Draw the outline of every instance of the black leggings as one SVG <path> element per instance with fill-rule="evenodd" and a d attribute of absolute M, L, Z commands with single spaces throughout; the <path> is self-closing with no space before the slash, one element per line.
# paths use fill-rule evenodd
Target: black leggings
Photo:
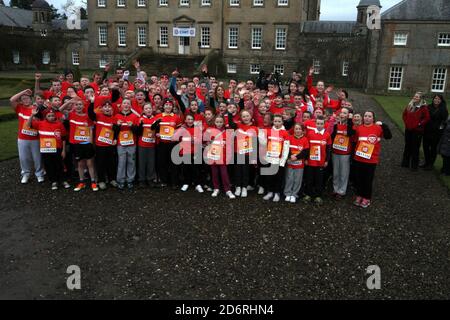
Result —
<path fill-rule="evenodd" d="M 41 153 L 41 154 L 46 172 L 48 178 L 51 183 L 57 182 L 61 182 L 64 178 L 64 167 L 63 160 L 61 155 L 62 149 L 57 149 L 57 153 Z"/>
<path fill-rule="evenodd" d="M 101 146 L 96 146 L 96 158 L 97 174 L 98 182 L 106 182 L 107 177 L 109 182 L 116 180 L 117 172 L 117 148 L 114 146 L 103 147 Z"/>
<path fill-rule="evenodd" d="M 187 164 L 183 163 L 182 166 L 183 180 L 183 184 L 190 185 L 195 184 L 196 186 L 201 184 L 202 181 L 200 173 L 202 166 L 201 164 L 195 164 L 194 159 L 194 155 L 193 153 L 190 157 L 190 164 Z"/>
<path fill-rule="evenodd" d="M 357 161 L 354 161 L 355 177 L 355 181 L 356 195 L 366 199 L 372 199 L 373 182 L 376 168 L 376 164 L 370 164 Z"/>
<path fill-rule="evenodd" d="M 428 166 L 433 166 L 435 163 L 437 156 L 437 149 L 441 136 L 441 132 L 437 131 L 435 132 L 426 133 L 423 137 L 423 145 L 425 160 L 425 165 Z"/>
<path fill-rule="evenodd" d="M 284 172 L 285 172 L 284 167 L 276 166 L 274 165 L 272 166 L 274 170 L 277 170 L 275 174 L 271 176 L 267 176 L 268 180 L 268 191 L 270 192 L 277 193 L 281 194 L 283 189 L 282 190 L 283 186 Z"/>
<path fill-rule="evenodd" d="M 405 149 L 404 149 L 402 165 L 404 167 L 410 167 L 415 169 L 418 168 L 419 162 L 419 156 L 420 148 L 422 140 L 422 134 L 414 131 L 409 130 L 405 130 Z"/>
<path fill-rule="evenodd" d="M 171 158 L 172 151 L 176 144 L 174 143 L 164 143 L 162 142 L 157 145 L 157 167 L 161 183 L 167 184 L 171 184 L 174 186 L 176 186 L 178 182 L 178 171 Z"/>
<path fill-rule="evenodd" d="M 309 196 L 313 198 L 320 197 L 322 196 L 324 188 L 324 173 L 325 169 L 322 167 L 317 167 L 307 166 L 306 169 L 306 188 L 305 193 Z"/>

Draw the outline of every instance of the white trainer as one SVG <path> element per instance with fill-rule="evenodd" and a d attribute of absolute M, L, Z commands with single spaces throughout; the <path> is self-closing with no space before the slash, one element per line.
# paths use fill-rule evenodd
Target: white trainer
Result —
<path fill-rule="evenodd" d="M 290 202 L 291 200 L 291 196 L 286 196 L 285 201 L 286 202 Z"/>
<path fill-rule="evenodd" d="M 56 191 L 54 190 L 58 190 L 58 184 L 55 182 L 53 182 L 51 186 L 51 190 Z"/>
<path fill-rule="evenodd" d="M 23 177 L 22 175 L 21 184 L 27 184 L 29 181 L 30 177 L 28 175 L 24 175 Z"/>
<path fill-rule="evenodd" d="M 280 195 L 281 194 L 277 193 L 274 195 L 273 202 L 279 202 L 280 200 Z"/>
<path fill-rule="evenodd" d="M 63 182 L 63 186 L 65 189 L 69 189 L 70 188 L 70 184 L 66 181 Z"/>
<path fill-rule="evenodd" d="M 234 192 L 235 196 L 239 197 L 241 194 L 241 187 L 236 187 L 235 194 Z"/>
<path fill-rule="evenodd" d="M 248 196 L 247 192 L 247 188 L 242 188 L 241 196 L 242 198 L 246 198 Z"/>
<path fill-rule="evenodd" d="M 215 198 L 216 197 L 217 197 L 220 191 L 221 190 L 215 189 L 212 194 L 211 196 Z"/>
<path fill-rule="evenodd" d="M 295 204 L 297 202 L 297 198 L 295 196 L 291 196 L 290 203 Z"/>
<path fill-rule="evenodd" d="M 262 198 L 266 201 L 272 200 L 271 199 L 273 198 L 274 194 L 271 192 L 270 192 L 265 196 Z"/>
<path fill-rule="evenodd" d="M 263 195 L 265 191 L 263 187 L 260 186 L 258 190 L 258 195 Z"/>
<path fill-rule="evenodd" d="M 255 189 L 253 186 L 249 185 L 247 187 L 247 191 L 254 191 Z"/>
<path fill-rule="evenodd" d="M 195 189 L 196 189 L 196 191 L 200 193 L 204 193 L 204 191 L 201 185 L 197 185 Z"/>
<path fill-rule="evenodd" d="M 37 179 L 38 183 L 42 183 L 46 180 L 45 179 L 42 175 L 41 177 L 37 177 Z"/>
<path fill-rule="evenodd" d="M 237 197 L 230 191 L 229 190 L 226 194 L 229 198 L 230 199 L 234 199 Z"/>
<path fill-rule="evenodd" d="M 189 187 L 190 186 L 186 184 L 182 186 L 181 190 L 182 192 L 186 192 L 188 189 Z"/>

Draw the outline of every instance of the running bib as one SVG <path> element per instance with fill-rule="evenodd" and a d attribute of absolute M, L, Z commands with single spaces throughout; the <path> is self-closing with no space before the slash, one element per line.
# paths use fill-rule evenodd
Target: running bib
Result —
<path fill-rule="evenodd" d="M 321 161 L 321 146 L 317 145 L 312 145 L 310 151 L 310 160 L 313 161 Z"/>
<path fill-rule="evenodd" d="M 142 142 L 149 143 L 155 143 L 155 138 L 154 131 L 150 130 L 152 129 L 148 127 L 144 127 L 142 137 Z"/>
<path fill-rule="evenodd" d="M 303 164 L 303 160 L 294 160 L 296 161 L 289 160 L 288 162 L 290 165 L 299 166 Z M 301 153 L 301 149 L 291 149 L 291 155 L 297 156 L 297 155 Z"/>
<path fill-rule="evenodd" d="M 220 142 L 221 141 L 215 141 L 210 145 L 210 149 L 208 151 L 207 155 L 207 159 L 215 161 L 219 161 L 221 159 L 223 148 Z"/>
<path fill-rule="evenodd" d="M 253 152 L 253 140 L 251 136 L 246 136 L 245 138 L 238 140 L 238 150 L 239 154 L 248 154 Z"/>
<path fill-rule="evenodd" d="M 102 127 L 102 129 L 99 135 L 98 140 L 100 142 L 112 145 L 114 144 L 113 141 L 114 134 L 112 129 L 106 127 Z"/>
<path fill-rule="evenodd" d="M 338 134 L 335 138 L 333 144 L 333 149 L 345 152 L 347 152 L 349 148 L 349 144 L 350 140 L 349 137 L 344 135 Z"/>
<path fill-rule="evenodd" d="M 74 139 L 75 141 L 86 142 L 90 141 L 90 128 L 85 126 L 76 126 L 75 130 Z"/>
<path fill-rule="evenodd" d="M 57 151 L 57 143 L 56 138 L 52 137 L 48 137 L 50 138 L 41 138 L 40 141 L 40 152 L 43 153 L 56 153 Z"/>
<path fill-rule="evenodd" d="M 168 125 L 161 125 L 160 128 L 160 139 L 163 140 L 170 141 L 172 138 L 174 134 L 175 129 L 172 127 Z"/>
<path fill-rule="evenodd" d="M 360 141 L 359 143 L 355 155 L 365 159 L 370 160 L 372 157 L 375 145 L 369 143 L 365 141 Z"/>
<path fill-rule="evenodd" d="M 21 133 L 25 135 L 32 136 L 36 136 L 38 135 L 38 131 L 29 127 L 28 127 L 26 122 L 24 122 L 22 128 Z"/>
<path fill-rule="evenodd" d="M 133 145 L 134 143 L 133 133 L 129 130 L 125 131 L 121 131 L 119 135 L 119 139 L 121 147 L 122 146 L 126 146 Z"/>
<path fill-rule="evenodd" d="M 274 140 L 269 140 L 267 150 L 267 157 L 274 158 L 279 158 L 281 153 L 282 145 L 281 147 L 281 142 Z"/>

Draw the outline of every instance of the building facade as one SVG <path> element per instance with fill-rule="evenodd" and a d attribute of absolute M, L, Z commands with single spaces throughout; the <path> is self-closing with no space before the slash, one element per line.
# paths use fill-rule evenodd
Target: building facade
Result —
<path fill-rule="evenodd" d="M 52 13 L 49 4 L 44 0 L 35 0 L 32 5 L 32 10 L 28 10 L 9 7 L 0 2 L 0 42 L 2 45 L 2 50 L 0 50 L 0 70 L 34 69 L 45 70 L 60 69 L 70 67 L 88 68 L 86 57 L 88 45 L 87 36 L 87 21 L 81 21 L 77 29 L 69 29 L 68 25 L 66 20 L 60 20 L 52 19 Z"/>

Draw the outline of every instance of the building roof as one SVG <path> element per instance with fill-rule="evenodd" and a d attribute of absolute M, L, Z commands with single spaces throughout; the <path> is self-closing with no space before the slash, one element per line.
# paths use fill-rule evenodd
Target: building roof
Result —
<path fill-rule="evenodd" d="M 7 26 L 24 28 L 31 27 L 32 25 L 33 14 L 31 10 L 28 10 L 4 6 L 0 6 L 0 26 Z"/>
<path fill-rule="evenodd" d="M 450 21 L 450 0 L 435 0 L 431 1 L 415 0 L 404 0 L 399 3 L 386 11 L 382 15 L 382 20 L 405 20 L 412 21 L 410 20 L 423 21 Z"/>
<path fill-rule="evenodd" d="M 36 0 L 32 3 L 31 7 L 33 8 L 46 9 L 51 10 L 51 8 L 47 1 L 43 0 Z"/>
<path fill-rule="evenodd" d="M 69 30 L 67 26 L 66 20 L 57 19 L 53 19 L 55 20 L 52 20 L 52 25 L 53 29 L 58 30 Z M 81 21 L 81 30 L 87 30 L 88 28 L 88 20 L 86 19 L 82 20 Z"/>
<path fill-rule="evenodd" d="M 365 7 L 373 5 L 377 5 L 375 6 L 381 7 L 380 0 L 361 0 L 358 6 L 359 7 Z"/>
<path fill-rule="evenodd" d="M 302 24 L 301 31 L 305 33 L 325 33 L 346 34 L 352 34 L 353 30 L 356 25 L 356 22 L 348 21 L 307 21 Z"/>

